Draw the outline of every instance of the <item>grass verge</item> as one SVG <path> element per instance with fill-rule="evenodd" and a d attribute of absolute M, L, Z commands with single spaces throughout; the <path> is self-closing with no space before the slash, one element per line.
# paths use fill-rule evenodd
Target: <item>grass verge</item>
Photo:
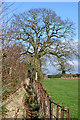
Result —
<path fill-rule="evenodd" d="M 70 108 L 70 117 L 73 118 L 78 118 L 78 79 L 68 79 L 54 78 L 49 78 L 51 79 L 47 79 L 43 80 L 43 86 L 47 91 L 50 96 L 54 102 L 58 103 L 58 101 L 60 105 L 65 107 L 66 108 Z"/>

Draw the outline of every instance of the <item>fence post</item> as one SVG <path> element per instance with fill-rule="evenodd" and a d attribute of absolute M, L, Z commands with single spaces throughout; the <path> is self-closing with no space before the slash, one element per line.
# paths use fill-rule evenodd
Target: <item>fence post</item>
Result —
<path fill-rule="evenodd" d="M 43 96 L 44 102 L 43 100 L 44 104 L 44 118 L 46 118 L 46 105 L 45 102 L 46 101 L 45 97 L 46 99 L 45 94 L 46 94 L 44 88 L 43 91 Z"/>
<path fill-rule="evenodd" d="M 57 109 L 56 118 L 59 118 L 59 103 L 57 103 Z"/>
<path fill-rule="evenodd" d="M 51 120 L 51 100 L 50 102 L 50 120 Z"/>
<path fill-rule="evenodd" d="M 64 118 L 64 105 L 61 109 L 61 118 Z"/>
<path fill-rule="evenodd" d="M 51 120 L 52 115 L 51 106 L 51 98 L 49 98 L 50 106 L 50 120 Z"/>
<path fill-rule="evenodd" d="M 35 80 L 37 80 L 37 73 L 36 71 Z"/>
<path fill-rule="evenodd" d="M 69 115 L 70 111 L 68 107 L 67 111 L 66 120 L 70 120 L 69 119 L 70 116 Z"/>
<path fill-rule="evenodd" d="M 49 94 L 47 94 L 47 111 L 46 115 L 47 113 L 47 118 L 50 118 L 50 103 L 49 98 Z"/>
<path fill-rule="evenodd" d="M 51 98 L 51 118 L 53 118 L 53 102 Z"/>

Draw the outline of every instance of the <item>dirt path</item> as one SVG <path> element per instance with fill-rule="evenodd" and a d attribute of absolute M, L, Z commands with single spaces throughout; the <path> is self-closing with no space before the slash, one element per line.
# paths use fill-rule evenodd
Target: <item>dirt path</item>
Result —
<path fill-rule="evenodd" d="M 25 91 L 24 87 L 19 88 L 16 92 L 17 93 L 15 93 L 11 96 L 10 97 L 7 101 L 4 102 L 8 102 L 6 106 L 6 108 L 10 111 L 6 113 L 8 114 L 4 117 L 6 118 L 23 118 L 23 116 L 25 116 L 24 102 L 24 96 L 26 95 L 26 91 Z"/>

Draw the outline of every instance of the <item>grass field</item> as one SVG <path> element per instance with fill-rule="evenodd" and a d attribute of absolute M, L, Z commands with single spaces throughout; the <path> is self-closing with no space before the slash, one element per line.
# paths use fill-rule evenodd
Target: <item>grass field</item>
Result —
<path fill-rule="evenodd" d="M 73 118 L 78 118 L 78 80 L 76 79 L 68 79 L 54 78 L 50 78 L 52 79 L 47 79 L 43 80 L 43 86 L 47 91 L 50 96 L 54 102 L 58 103 L 58 101 L 60 105 L 65 107 L 66 108 L 70 108 L 70 117 Z"/>

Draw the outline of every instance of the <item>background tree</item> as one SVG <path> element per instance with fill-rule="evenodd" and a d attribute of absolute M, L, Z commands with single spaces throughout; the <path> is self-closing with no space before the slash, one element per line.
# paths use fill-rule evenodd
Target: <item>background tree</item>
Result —
<path fill-rule="evenodd" d="M 77 58 L 78 56 L 78 46 L 77 48 L 78 45 L 76 44 L 78 43 L 73 40 L 63 40 L 65 41 L 61 41 L 57 42 L 56 46 L 54 47 L 54 51 L 57 51 L 58 56 L 49 56 L 51 55 L 48 56 L 51 64 L 55 66 L 57 66 L 57 70 L 62 72 L 62 74 L 66 74 L 64 73 L 74 71 L 74 60 L 73 62 L 74 57 Z"/>
<path fill-rule="evenodd" d="M 71 61 L 71 64 L 69 60 L 68 62 L 66 59 L 61 58 L 57 58 L 57 62 L 54 64 L 59 67 L 57 69 L 59 72 L 60 70 L 62 74 L 66 74 L 66 72 L 69 72 L 74 71 L 74 67 Z"/>
<path fill-rule="evenodd" d="M 68 19 L 64 20 L 63 20 L 58 16 L 57 16 L 55 12 L 49 9 L 32 9 L 28 11 L 15 16 L 11 24 L 12 24 L 13 27 L 16 26 L 16 28 L 13 32 L 17 31 L 17 40 L 21 41 L 23 42 L 24 40 L 26 47 L 26 54 L 32 56 L 30 57 L 34 57 L 38 60 L 41 67 L 43 62 L 46 56 L 47 57 L 51 57 L 51 56 L 59 58 L 63 56 L 66 60 L 70 58 L 70 54 L 74 54 L 76 53 L 75 48 L 73 48 L 72 44 L 69 44 L 69 41 L 72 42 L 72 39 L 74 35 L 74 29 L 73 22 L 69 21 Z M 65 42 L 60 42 L 62 41 L 67 41 Z M 66 48 L 66 44 L 67 42 L 67 46 Z M 68 50 L 67 48 L 68 46 Z M 72 55 L 71 56 L 72 58 Z"/>

